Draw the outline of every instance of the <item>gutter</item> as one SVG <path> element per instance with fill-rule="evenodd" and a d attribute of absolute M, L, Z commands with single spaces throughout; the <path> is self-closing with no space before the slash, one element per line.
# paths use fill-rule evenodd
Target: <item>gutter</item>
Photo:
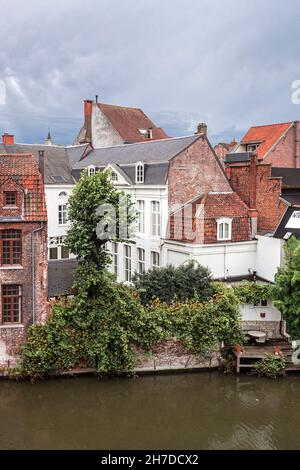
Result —
<path fill-rule="evenodd" d="M 36 322 L 36 302 L 35 283 L 35 247 L 34 243 L 35 239 L 35 234 L 40 231 L 44 229 L 44 225 L 42 221 L 41 224 L 39 228 L 33 230 L 31 235 L 32 265 L 32 323 L 35 324 Z"/>

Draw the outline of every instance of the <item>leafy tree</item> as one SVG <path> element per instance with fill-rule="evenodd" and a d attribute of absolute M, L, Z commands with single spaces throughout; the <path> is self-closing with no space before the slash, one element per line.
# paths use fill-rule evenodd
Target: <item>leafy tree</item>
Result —
<path fill-rule="evenodd" d="M 208 299 L 213 294 L 214 290 L 211 280 L 211 275 L 208 269 L 192 261 L 179 267 L 169 266 L 155 270 L 150 270 L 143 274 L 136 274 L 133 279 L 133 282 L 140 295 L 142 303 L 146 304 L 157 298 L 163 302 L 170 303 L 175 300 L 181 301 L 185 301 L 189 299 L 197 298 L 201 301 Z"/>
<path fill-rule="evenodd" d="M 275 280 L 276 291 L 275 296 L 275 305 L 282 313 L 287 323 L 287 330 L 293 337 L 300 338 L 300 242 L 295 237 L 291 237 L 285 244 L 285 261 L 284 266 L 280 269 L 276 275 Z"/>

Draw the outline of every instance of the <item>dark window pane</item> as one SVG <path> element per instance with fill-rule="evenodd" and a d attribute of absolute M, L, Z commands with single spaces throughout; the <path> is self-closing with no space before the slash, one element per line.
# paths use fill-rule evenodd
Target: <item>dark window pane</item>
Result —
<path fill-rule="evenodd" d="M 49 256 L 50 260 L 57 259 L 58 259 L 58 248 L 56 247 L 51 247 L 49 250 Z"/>

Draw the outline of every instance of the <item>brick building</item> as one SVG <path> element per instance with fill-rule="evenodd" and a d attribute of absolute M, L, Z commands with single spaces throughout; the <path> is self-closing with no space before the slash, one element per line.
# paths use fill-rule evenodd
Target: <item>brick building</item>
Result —
<path fill-rule="evenodd" d="M 168 136 L 162 128 L 158 128 L 141 109 L 100 103 L 96 97 L 96 101 L 90 100 L 84 100 L 84 123 L 80 131 L 75 140 L 75 144 L 81 144 L 86 143 L 91 144 L 93 148 L 106 147 L 131 143 L 148 141 L 167 138 Z"/>
<path fill-rule="evenodd" d="M 44 192 L 43 178 L 38 164 L 32 155 L 26 154 L 0 155 L 0 306 L 1 310 L 0 323 L 0 367 L 3 368 L 11 366 L 17 363 L 21 345 L 25 342 L 27 328 L 33 323 L 41 323 L 46 319 L 47 311 L 47 272 L 47 216 Z M 41 169 L 43 164 L 43 155 L 41 155 Z"/>

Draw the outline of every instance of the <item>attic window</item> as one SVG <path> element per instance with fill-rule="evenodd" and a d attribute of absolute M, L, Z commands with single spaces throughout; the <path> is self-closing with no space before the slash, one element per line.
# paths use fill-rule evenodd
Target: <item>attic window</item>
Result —
<path fill-rule="evenodd" d="M 138 129 L 141 134 L 146 138 L 144 139 L 152 139 L 153 137 L 153 135 L 152 128 L 147 128 L 149 129 Z"/>
<path fill-rule="evenodd" d="M 94 166 L 93 165 L 89 165 L 91 166 L 88 166 L 88 176 L 93 176 L 95 174 L 96 170 Z"/>
<path fill-rule="evenodd" d="M 144 183 L 144 164 L 142 162 L 138 162 L 137 164 L 136 162 L 136 174 L 135 176 L 136 184 L 139 184 Z"/>
<path fill-rule="evenodd" d="M 217 220 L 217 237 L 218 241 L 232 240 L 231 239 L 231 231 L 232 219 L 226 218 L 221 218 Z"/>
<path fill-rule="evenodd" d="M 59 193 L 59 197 L 62 198 L 67 198 L 68 196 L 66 192 L 64 191 L 63 191 Z"/>
<path fill-rule="evenodd" d="M 259 143 L 252 143 L 250 144 L 246 144 L 246 152 L 255 152 L 259 146 L 261 144 Z"/>
<path fill-rule="evenodd" d="M 111 176 L 112 181 L 117 182 L 118 180 L 118 174 L 114 171 L 112 171 Z"/>
<path fill-rule="evenodd" d="M 13 207 L 17 206 L 17 192 L 15 191 L 9 191 L 4 193 L 5 201 L 5 206 L 8 207 Z"/>
<path fill-rule="evenodd" d="M 61 176 L 55 175 L 57 176 L 51 176 L 51 179 L 55 182 L 53 183 L 57 183 L 57 184 L 66 182 L 65 178 Z"/>

